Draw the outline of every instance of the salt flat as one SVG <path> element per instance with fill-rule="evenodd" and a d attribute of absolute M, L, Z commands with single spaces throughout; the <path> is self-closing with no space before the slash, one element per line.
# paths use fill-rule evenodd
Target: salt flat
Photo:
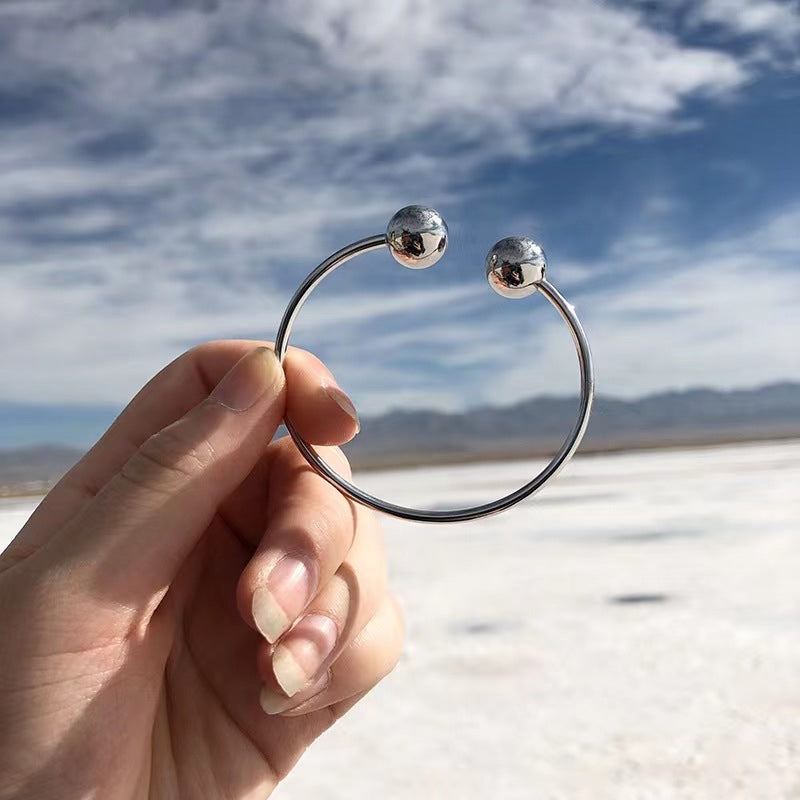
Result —
<path fill-rule="evenodd" d="M 578 458 L 538 498 L 490 520 L 443 527 L 417 525 L 391 520 L 385 522 L 393 584 L 408 615 L 408 646 L 397 671 L 311 749 L 276 795 L 283 800 L 357 798 L 630 798 L 777 799 L 800 798 L 800 441 L 705 449 Z M 365 474 L 361 479 L 367 489 L 397 501 L 433 506 L 478 502 L 515 489 L 536 466 L 530 462 Z M 34 507 L 30 500 L 0 503 L 0 545 L 8 541 Z"/>

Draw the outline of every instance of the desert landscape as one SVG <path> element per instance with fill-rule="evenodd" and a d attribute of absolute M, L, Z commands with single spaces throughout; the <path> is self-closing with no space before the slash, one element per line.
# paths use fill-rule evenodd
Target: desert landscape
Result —
<path fill-rule="evenodd" d="M 800 441 L 579 457 L 536 498 L 498 517 L 444 528 L 385 520 L 393 584 L 406 610 L 409 642 L 395 672 L 309 751 L 275 796 L 285 800 L 364 798 L 475 798 L 596 800 L 600 798 L 779 800 L 800 797 L 800 551 L 798 541 Z M 432 507 L 477 502 L 516 488 L 539 464 L 532 462 L 507 462 L 366 473 L 358 477 L 367 489 L 398 501 Z M 36 505 L 35 498 L 0 501 L 0 545 L 5 546 Z"/>

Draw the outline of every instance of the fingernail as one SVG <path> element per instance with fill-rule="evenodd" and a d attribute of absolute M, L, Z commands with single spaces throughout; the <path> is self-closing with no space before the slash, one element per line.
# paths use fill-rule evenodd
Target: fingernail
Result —
<path fill-rule="evenodd" d="M 326 671 L 323 675 L 302 693 L 290 698 L 285 695 L 265 686 L 260 691 L 260 704 L 264 712 L 270 716 L 288 711 L 313 698 L 326 689 L 330 681 L 330 674 Z"/>
<path fill-rule="evenodd" d="M 256 626 L 269 643 L 273 643 L 288 629 L 303 610 L 311 598 L 313 579 L 312 571 L 304 560 L 287 556 L 280 560 L 269 575 L 266 584 L 256 589 L 253 595 L 252 608 L 253 616 Z"/>
<path fill-rule="evenodd" d="M 250 408 L 282 379 L 283 375 L 279 362 L 271 349 L 264 347 L 259 347 L 244 356 L 224 377 L 212 392 L 209 399 L 235 412 L 245 411 Z"/>
<path fill-rule="evenodd" d="M 313 614 L 303 618 L 274 650 L 272 661 L 275 679 L 288 697 L 292 697 L 313 681 L 334 649 L 338 635 L 336 624 L 328 616 Z"/>
<path fill-rule="evenodd" d="M 324 385 L 325 392 L 348 416 L 352 418 L 356 425 L 360 432 L 360 423 L 357 411 L 351 399 L 334 383 Z"/>

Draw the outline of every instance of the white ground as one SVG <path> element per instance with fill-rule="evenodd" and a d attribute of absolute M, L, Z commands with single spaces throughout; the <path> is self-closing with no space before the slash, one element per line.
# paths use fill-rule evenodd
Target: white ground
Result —
<path fill-rule="evenodd" d="M 276 796 L 284 800 L 357 798 L 547 798 L 637 800 L 668 798 L 779 800 L 800 795 L 800 442 L 596 457 L 576 460 L 540 497 L 491 520 L 450 527 L 416 526 L 388 519 L 386 526 L 394 588 L 405 605 L 409 629 L 407 652 L 394 674 L 310 750 Z M 432 505 L 472 502 L 496 496 L 516 487 L 535 465 L 516 463 L 365 475 L 363 485 L 394 500 Z M 33 503 L 0 504 L 0 548 L 24 521 Z M 661 603 L 617 603 L 613 598 L 637 594 L 665 595 Z"/>

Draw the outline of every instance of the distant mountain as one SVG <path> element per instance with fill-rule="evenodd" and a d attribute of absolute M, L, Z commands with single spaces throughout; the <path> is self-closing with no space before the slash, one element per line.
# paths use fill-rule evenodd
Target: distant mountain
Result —
<path fill-rule="evenodd" d="M 507 407 L 482 407 L 456 414 L 427 411 L 394 411 L 379 417 L 364 419 L 361 434 L 346 448 L 352 462 L 365 466 L 384 466 L 534 455 L 553 451 L 564 439 L 574 423 L 578 404 L 577 398 L 538 397 Z M 725 391 L 702 389 L 657 394 L 630 401 L 604 397 L 597 398 L 583 447 L 583 451 L 620 449 L 800 436 L 800 384 L 787 382 L 750 390 Z"/>
<path fill-rule="evenodd" d="M 394 466 L 541 455 L 556 450 L 574 423 L 577 398 L 538 397 L 507 407 L 482 407 L 454 414 L 431 411 L 396 411 L 362 420 L 362 433 L 345 448 L 354 464 L 364 467 Z M 750 390 L 723 391 L 706 389 L 662 393 L 630 401 L 598 396 L 583 448 L 583 452 L 692 444 L 704 444 L 800 436 L 800 384 L 787 382 Z M 44 446 L 0 451 L 0 492 L 8 493 L 27 487 L 30 491 L 52 482 L 80 457 L 81 451 L 70 447 Z"/>

